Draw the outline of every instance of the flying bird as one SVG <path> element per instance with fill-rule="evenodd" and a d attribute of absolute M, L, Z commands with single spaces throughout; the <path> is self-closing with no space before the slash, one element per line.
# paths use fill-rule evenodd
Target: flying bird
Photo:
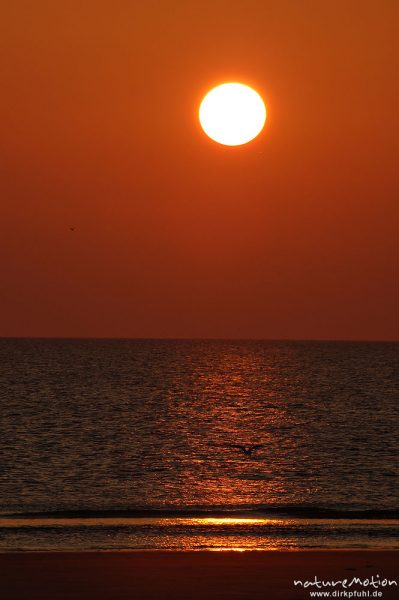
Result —
<path fill-rule="evenodd" d="M 239 445 L 241 444 L 231 444 L 230 447 L 233 448 L 237 449 L 244 453 L 244 454 L 248 456 L 252 456 L 252 453 L 263 446 L 263 444 Z"/>

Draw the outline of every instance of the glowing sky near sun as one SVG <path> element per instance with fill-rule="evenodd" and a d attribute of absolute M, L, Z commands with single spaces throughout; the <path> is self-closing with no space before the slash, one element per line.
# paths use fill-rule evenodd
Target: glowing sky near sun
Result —
<path fill-rule="evenodd" d="M 0 221 L 0 266 L 2 277 L 0 335 L 22 336 L 223 337 L 397 339 L 399 335 L 397 264 L 399 255 L 397 158 L 399 148 L 398 3 L 314 3 L 305 10 L 302 3 L 281 1 L 234 3 L 218 0 L 199 2 L 120 3 L 116 6 L 102 0 L 72 3 L 62 0 L 52 3 L 6 2 L 0 24 L 3 50 L 0 56 L 2 129 L 0 151 L 2 215 Z M 222 82 L 247 82 L 263 99 L 268 111 L 265 127 L 253 141 L 235 148 L 212 142 L 201 127 L 197 112 L 205 94 Z"/>

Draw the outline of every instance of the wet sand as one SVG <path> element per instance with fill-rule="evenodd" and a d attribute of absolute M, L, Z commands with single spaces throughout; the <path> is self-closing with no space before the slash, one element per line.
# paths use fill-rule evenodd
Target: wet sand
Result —
<path fill-rule="evenodd" d="M 287 600 L 310 598 L 310 592 L 318 589 L 313 586 L 306 589 L 294 586 L 294 579 L 313 580 L 317 576 L 318 580 L 352 580 L 354 576 L 363 579 L 374 577 L 393 579 L 399 583 L 399 551 L 333 551 L 254 552 L 145 552 L 63 553 L 20 553 L 0 554 L 0 598 L 7 600 L 148 600 Z M 399 599 L 399 587 L 378 587 L 382 595 L 378 597 L 388 600 Z M 354 585 L 346 590 L 370 590 L 370 598 L 377 588 Z M 338 587 L 324 589 L 343 590 Z"/>

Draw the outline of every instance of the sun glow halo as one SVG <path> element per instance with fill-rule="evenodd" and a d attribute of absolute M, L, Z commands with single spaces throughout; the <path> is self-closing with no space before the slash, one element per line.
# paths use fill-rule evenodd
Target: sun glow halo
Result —
<path fill-rule="evenodd" d="M 260 133 L 264 126 L 266 118 L 266 106 L 258 93 L 247 85 L 233 82 L 219 85 L 206 94 L 201 103 L 199 110 L 199 119 L 204 132 L 213 140 L 224 145 L 235 146 L 245 144 L 253 139 Z"/>

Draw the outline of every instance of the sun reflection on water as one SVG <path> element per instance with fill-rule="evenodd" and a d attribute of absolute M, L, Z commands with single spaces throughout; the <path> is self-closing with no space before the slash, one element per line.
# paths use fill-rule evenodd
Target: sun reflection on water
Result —
<path fill-rule="evenodd" d="M 268 524 L 272 522 L 272 519 L 242 518 L 222 517 L 218 518 L 212 517 L 206 517 L 204 518 L 191 518 L 189 521 L 190 524 L 195 525 L 216 526 L 227 525 L 232 526 L 247 525 L 264 524 Z"/>

